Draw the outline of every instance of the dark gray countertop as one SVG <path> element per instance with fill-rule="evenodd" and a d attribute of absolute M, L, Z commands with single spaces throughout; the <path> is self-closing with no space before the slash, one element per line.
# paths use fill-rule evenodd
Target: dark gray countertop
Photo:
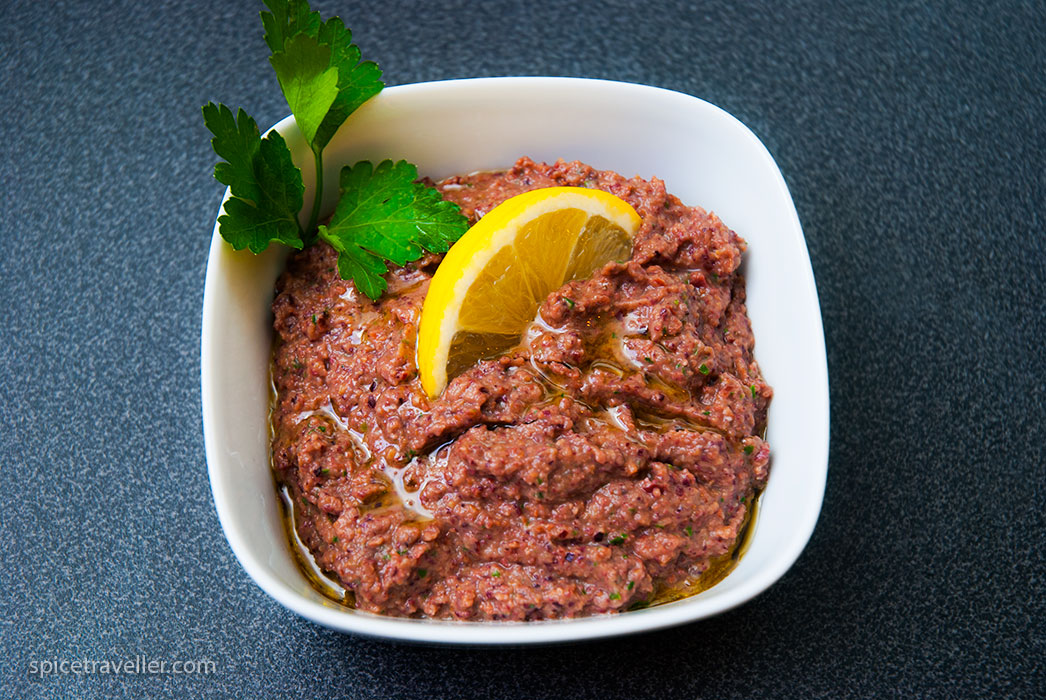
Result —
<path fill-rule="evenodd" d="M 6 2 L 0 8 L 0 232 L 0 452 L 4 472 L 0 526 L 2 697 L 288 696 L 542 698 L 1044 696 L 1046 361 L 1046 7 L 1040 2 L 935 3 L 735 2 L 633 4 L 603 3 L 440 2 L 318 3 L 316 9 L 344 17 L 367 55 L 380 61 L 390 84 L 473 76 L 528 74 L 598 77 L 651 84 L 703 97 L 739 117 L 764 141 L 785 174 L 807 237 L 823 310 L 831 383 L 831 459 L 823 513 L 807 549 L 789 574 L 756 600 L 714 619 L 639 637 L 561 648 L 470 650 L 401 646 L 332 633 L 286 611 L 253 584 L 235 560 L 217 522 L 207 479 L 200 418 L 199 333 L 206 254 L 220 192 L 199 107 L 210 99 L 243 106 L 265 126 L 288 113 L 266 59 L 256 3 Z M 42 661 L 138 657 L 215 661 L 211 675 L 32 676 Z"/>

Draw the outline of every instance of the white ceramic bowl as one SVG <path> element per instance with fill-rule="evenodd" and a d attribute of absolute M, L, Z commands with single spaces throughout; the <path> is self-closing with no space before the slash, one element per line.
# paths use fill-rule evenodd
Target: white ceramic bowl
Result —
<path fill-rule="evenodd" d="M 771 472 L 748 551 L 733 572 L 713 588 L 687 599 L 638 611 L 572 620 L 523 623 L 463 623 L 397 619 L 347 610 L 316 592 L 300 571 L 287 543 L 269 461 L 269 367 L 273 286 L 287 251 L 270 250 L 259 256 L 231 250 L 214 229 L 207 269 L 202 328 L 202 408 L 207 461 L 216 509 L 233 552 L 256 583 L 284 606 L 328 628 L 386 638 L 438 643 L 519 644 L 581 640 L 650 630 L 714 615 L 749 600 L 770 586 L 793 564 L 808 540 L 820 511 L 827 469 L 829 418 L 827 369 L 820 312 L 811 266 L 798 218 L 782 175 L 765 147 L 745 126 L 721 109 L 691 96 L 641 85 L 567 78 L 494 78 L 427 83 L 388 88 L 352 116 L 325 152 L 326 182 L 337 183 L 340 166 L 360 160 L 407 159 L 432 178 L 510 166 L 521 154 L 540 160 L 578 160 L 628 176 L 660 177 L 683 202 L 713 211 L 750 243 L 746 258 L 748 309 L 755 333 L 757 358 L 775 393 L 769 412 L 767 437 L 772 449 Z M 291 117 L 277 124 L 303 172 L 308 203 L 314 178 L 312 160 Z M 331 212 L 336 198 L 336 186 L 325 196 L 324 211 Z"/>

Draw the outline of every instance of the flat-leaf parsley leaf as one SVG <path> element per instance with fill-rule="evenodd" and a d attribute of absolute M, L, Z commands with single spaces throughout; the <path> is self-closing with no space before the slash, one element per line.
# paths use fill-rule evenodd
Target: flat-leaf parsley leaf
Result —
<path fill-rule="evenodd" d="M 329 225 L 319 227 L 319 235 L 339 252 L 338 265 L 343 278 L 352 275 L 358 288 L 371 298 L 377 298 L 386 289 L 386 281 L 381 277 L 387 270 L 383 259 L 399 265 L 420 258 L 424 251 L 443 252 L 463 233 L 463 222 L 457 206 L 442 199 L 437 191 L 417 182 L 417 167 L 407 162 L 386 160 L 373 167 L 368 160 L 343 168 L 341 175 L 340 198 Z"/>
<path fill-rule="evenodd" d="M 237 250 L 248 248 L 255 253 L 261 253 L 272 240 L 301 250 L 303 244 L 298 214 L 302 207 L 304 188 L 300 171 L 293 164 L 288 148 L 279 133 L 272 131 L 263 140 L 255 121 L 240 108 L 235 118 L 228 106 L 209 103 L 203 109 L 205 124 L 214 135 L 212 145 L 216 153 L 226 160 L 215 165 L 214 178 L 230 188 L 231 196 L 224 206 L 225 212 L 218 220 L 220 234 Z"/>
<path fill-rule="evenodd" d="M 324 148 L 346 118 L 365 102 L 382 90 L 381 71 L 375 62 L 361 60 L 361 51 L 352 41 L 352 33 L 337 16 L 323 22 L 318 12 L 311 12 L 307 3 L 300 0 L 265 0 L 271 11 L 261 13 L 263 24 L 266 31 L 265 40 L 274 55 L 287 51 L 287 43 L 297 35 L 307 35 L 329 50 L 329 66 L 337 70 L 337 96 L 309 144 L 316 148 Z"/>
<path fill-rule="evenodd" d="M 284 50 L 274 53 L 270 59 L 285 97 L 300 130 L 310 146 L 315 142 L 317 132 L 338 94 L 339 69 L 331 66 L 331 50 L 306 34 L 298 34 L 285 44 Z"/>

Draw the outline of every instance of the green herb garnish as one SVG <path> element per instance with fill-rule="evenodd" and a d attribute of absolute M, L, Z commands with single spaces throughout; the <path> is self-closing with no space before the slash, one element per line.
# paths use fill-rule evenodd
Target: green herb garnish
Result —
<path fill-rule="evenodd" d="M 699 366 L 698 370 L 701 374 L 705 375 L 709 374 L 711 370 L 709 368 L 706 364 L 703 363 Z"/>
<path fill-rule="evenodd" d="M 744 446 L 743 450 L 746 455 L 751 455 L 754 451 L 754 445 L 749 444 Z"/>
<path fill-rule="evenodd" d="M 609 598 L 612 600 L 620 600 L 621 597 L 619 593 L 615 592 L 611 592 L 613 593 L 610 593 Z"/>
<path fill-rule="evenodd" d="M 342 279 L 353 279 L 358 289 L 372 299 L 378 298 L 387 286 L 382 276 L 387 271 L 386 260 L 401 265 L 421 257 L 426 252 L 446 252 L 467 227 L 467 221 L 460 214 L 457 205 L 443 200 L 438 191 L 415 181 L 418 175 L 415 166 L 405 161 L 394 162 L 387 160 L 374 167 L 367 160 L 341 170 L 340 198 L 329 224 L 319 227 L 319 236 L 339 252 L 338 269 Z"/>
<path fill-rule="evenodd" d="M 262 138 L 255 121 L 240 108 L 235 117 L 228 106 L 209 103 L 203 107 L 204 124 L 215 135 L 211 142 L 214 150 L 224 161 L 215 165 L 214 178 L 230 188 L 231 196 L 224 206 L 225 213 L 218 219 L 220 235 L 237 250 L 248 248 L 255 253 L 261 253 L 273 240 L 297 249 L 304 247 L 298 213 L 302 209 L 304 188 L 300 171 L 292 162 L 290 152 L 280 134 L 274 131 Z"/>
<path fill-rule="evenodd" d="M 692 526 L 688 525 L 684 530 L 684 531 L 688 537 L 692 536 L 693 532 L 692 531 Z"/>
<path fill-rule="evenodd" d="M 375 166 L 366 161 L 342 168 L 339 185 L 340 198 L 329 225 L 317 226 L 323 194 L 323 152 L 339 128 L 354 111 L 384 88 L 377 64 L 361 60 L 361 53 L 340 18 L 323 19 L 303 0 L 265 0 L 270 11 L 261 14 L 272 67 L 298 127 L 313 154 L 317 182 L 306 227 L 298 220 L 304 206 L 304 187 L 301 171 L 293 162 L 285 140 L 275 131 L 262 137 L 255 121 L 240 108 L 235 116 L 228 106 L 209 103 L 203 107 L 204 124 L 213 133 L 212 146 L 222 161 L 215 166 L 214 178 L 230 188 L 230 196 L 218 221 L 220 235 L 236 249 L 260 253 L 274 241 L 300 250 L 321 238 L 338 251 L 338 272 L 343 279 L 352 279 L 359 291 L 376 300 L 386 288 L 387 261 L 399 265 L 420 258 L 426 252 L 445 252 L 469 226 L 455 204 L 444 201 L 436 190 L 417 182 L 417 167 L 405 161 L 384 161 Z"/>
<path fill-rule="evenodd" d="M 627 534 L 623 533 L 617 536 L 608 541 L 610 545 L 619 545 L 625 542 L 626 538 L 627 538 Z"/>

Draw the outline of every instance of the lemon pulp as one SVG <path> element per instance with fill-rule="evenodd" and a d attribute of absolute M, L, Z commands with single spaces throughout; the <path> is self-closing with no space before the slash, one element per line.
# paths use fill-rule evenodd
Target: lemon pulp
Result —
<path fill-rule="evenodd" d="M 557 187 L 535 190 L 510 198 L 490 211 L 454 244 L 434 274 L 423 306 L 418 335 L 418 366 L 422 384 L 429 396 L 438 396 L 448 381 L 479 360 L 494 357 L 516 345 L 545 298 L 569 280 L 586 278 L 610 261 L 624 261 L 630 256 L 633 238 L 642 220 L 630 205 L 608 192 L 583 188 Z"/>

